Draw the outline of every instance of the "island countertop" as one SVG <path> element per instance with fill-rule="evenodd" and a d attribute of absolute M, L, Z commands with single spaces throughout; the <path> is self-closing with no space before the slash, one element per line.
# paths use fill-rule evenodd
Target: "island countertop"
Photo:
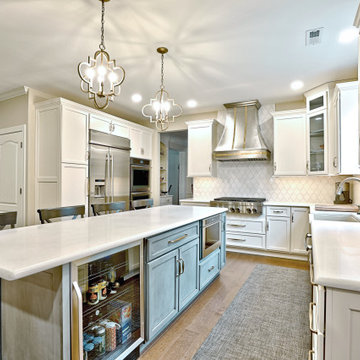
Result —
<path fill-rule="evenodd" d="M 314 280 L 317 284 L 329 287 L 355 291 L 360 291 L 360 223 L 336 221 L 328 221 L 314 220 L 311 225 L 312 231 L 313 258 L 314 268 Z"/>
<path fill-rule="evenodd" d="M 59 222 L 42 225 L 37 225 L 0 231 L 0 278 L 7 280 L 14 280 L 46 270 L 123 245 L 173 229 L 226 211 L 226 209 L 218 208 L 168 205 L 164 206 L 113 214 Z"/>

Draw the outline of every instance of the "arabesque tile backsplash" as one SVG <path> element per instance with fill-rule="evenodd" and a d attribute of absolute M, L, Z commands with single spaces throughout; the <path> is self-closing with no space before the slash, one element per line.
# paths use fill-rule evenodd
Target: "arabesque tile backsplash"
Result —
<path fill-rule="evenodd" d="M 332 203 L 335 196 L 335 182 L 341 181 L 344 177 L 342 176 L 310 176 L 288 177 L 273 177 L 273 165 L 272 161 L 267 162 L 261 161 L 252 161 L 248 162 L 238 161 L 228 161 L 224 162 L 218 162 L 218 177 L 209 178 L 194 178 L 194 198 L 203 198 L 212 199 L 216 197 L 225 196 L 263 197 L 270 201 L 289 202 L 320 203 Z M 263 136 L 271 152 L 273 147 L 273 120 L 271 114 L 274 109 L 274 105 L 267 105 L 261 107 L 259 111 L 259 120 Z M 224 114 L 219 114 L 221 118 Z"/>

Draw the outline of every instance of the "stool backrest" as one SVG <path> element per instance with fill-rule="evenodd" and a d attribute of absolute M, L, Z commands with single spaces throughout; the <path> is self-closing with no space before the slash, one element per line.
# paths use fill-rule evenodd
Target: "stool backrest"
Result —
<path fill-rule="evenodd" d="M 51 219 L 64 217 L 69 216 L 73 216 L 73 219 L 76 219 L 77 216 L 81 216 L 81 218 L 83 218 L 85 213 L 85 207 L 84 205 L 81 205 L 77 206 L 72 206 L 55 208 L 47 209 L 38 209 L 37 211 L 39 214 L 40 222 L 43 224 L 47 223 L 51 223 Z"/>
<path fill-rule="evenodd" d="M 120 212 L 126 211 L 125 210 L 126 206 L 126 202 L 124 201 L 119 201 L 121 202 L 116 202 L 100 204 L 93 204 L 91 205 L 93 212 L 94 215 L 97 216 L 109 213 Z"/>
<path fill-rule="evenodd" d="M 17 221 L 17 212 L 15 211 L 11 212 L 8 212 L 0 213 L 0 230 L 4 229 L 5 227 L 5 226 L 9 225 L 11 228 L 15 228 L 15 225 Z"/>

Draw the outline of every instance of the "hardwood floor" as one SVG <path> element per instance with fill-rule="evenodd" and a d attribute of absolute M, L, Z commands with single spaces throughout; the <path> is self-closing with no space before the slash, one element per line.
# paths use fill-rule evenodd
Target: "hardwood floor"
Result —
<path fill-rule="evenodd" d="M 142 360 L 182 360 L 191 359 L 201 345 L 224 312 L 230 304 L 257 264 L 265 264 L 302 269 L 308 269 L 308 264 L 307 262 L 234 253 L 227 253 L 227 264 L 226 265 L 220 275 L 176 321 L 163 333 L 151 347 L 144 352 L 140 358 Z"/>

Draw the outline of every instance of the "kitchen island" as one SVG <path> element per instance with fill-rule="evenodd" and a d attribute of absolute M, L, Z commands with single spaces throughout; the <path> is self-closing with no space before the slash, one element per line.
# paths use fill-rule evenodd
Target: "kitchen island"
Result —
<path fill-rule="evenodd" d="M 196 297 L 219 273 L 225 253 L 225 209 L 170 206 L 164 206 L 134 211 L 7 230 L 0 232 L 0 276 L 2 280 L 2 359 L 22 358 L 35 359 L 82 358 L 86 339 L 83 334 L 82 311 L 89 312 L 99 308 L 101 314 L 101 303 L 89 306 L 88 293 L 93 286 L 89 282 L 84 289 L 80 282 L 83 271 L 90 277 L 90 264 L 112 262 L 114 269 L 116 259 L 127 264 L 127 273 L 114 283 L 113 292 L 120 294 L 123 284 L 137 285 L 139 289 L 139 305 L 133 306 L 133 322 L 139 321 L 139 336 L 127 349 L 125 340 L 121 351 L 114 357 L 108 348 L 105 358 L 122 359 L 146 339 L 147 344 L 161 333 Z M 201 219 L 221 216 L 221 246 L 201 260 Z M 163 299 L 174 300 L 168 306 L 171 312 L 163 313 L 168 308 Z M 110 305 L 111 293 L 102 304 Z M 142 319 L 135 319 L 135 313 L 138 309 Z M 162 300 L 159 308 L 159 295 Z M 174 294 L 168 292 L 172 287 Z"/>

